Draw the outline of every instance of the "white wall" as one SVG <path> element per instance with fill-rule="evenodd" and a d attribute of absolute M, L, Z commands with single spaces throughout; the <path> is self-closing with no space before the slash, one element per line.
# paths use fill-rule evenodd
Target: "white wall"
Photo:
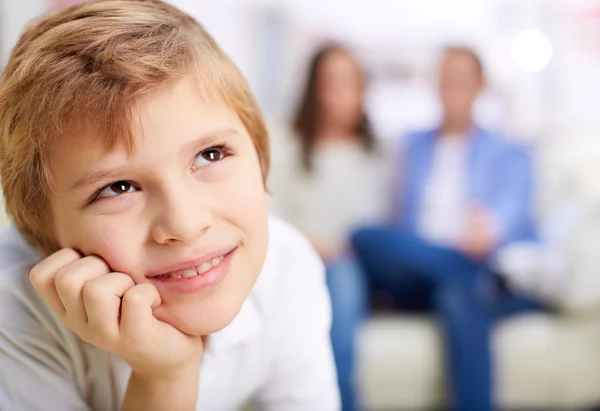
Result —
<path fill-rule="evenodd" d="M 17 40 L 21 31 L 27 22 L 43 13 L 44 9 L 44 0 L 0 0 L 0 67 L 4 66 L 8 58 L 9 53 Z"/>

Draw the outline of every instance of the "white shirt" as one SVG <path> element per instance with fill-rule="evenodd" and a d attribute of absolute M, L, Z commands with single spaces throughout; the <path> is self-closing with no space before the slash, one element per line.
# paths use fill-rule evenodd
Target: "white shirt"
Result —
<path fill-rule="evenodd" d="M 269 224 L 270 243 L 265 263 L 256 283 L 237 317 L 224 329 L 212 335 L 201 366 L 197 410 L 208 411 L 238 410 L 253 399 L 261 409 L 272 411 L 331 411 L 340 409 L 334 364 L 329 339 L 331 313 L 329 299 L 324 279 L 324 266 L 309 244 L 297 231 L 281 220 L 271 218 Z M 85 343 L 61 324 L 38 295 L 28 279 L 30 269 L 41 257 L 23 240 L 13 226 L 0 232 L 0 409 L 15 411 L 23 410 L 100 411 L 120 409 L 131 370 L 123 360 Z"/>
<path fill-rule="evenodd" d="M 451 245 L 457 242 L 463 235 L 468 209 L 467 151 L 468 146 L 466 137 L 462 135 L 444 135 L 436 141 L 431 167 L 422 196 L 422 207 L 418 222 L 418 231 L 422 236 L 430 241 L 446 245 Z"/>
<path fill-rule="evenodd" d="M 273 157 L 278 156 L 283 164 L 273 168 L 271 183 L 273 194 L 274 213 L 278 213 L 296 226 L 309 238 L 334 249 L 342 248 L 352 230 L 362 225 L 379 223 L 388 218 L 390 205 L 393 150 L 384 150 L 381 145 L 376 152 L 368 152 L 356 141 L 341 140 L 321 145 L 316 148 L 313 160 L 313 169 L 311 173 L 307 173 L 302 166 L 299 145 L 292 141 L 285 146 L 285 152 L 279 151 Z"/>

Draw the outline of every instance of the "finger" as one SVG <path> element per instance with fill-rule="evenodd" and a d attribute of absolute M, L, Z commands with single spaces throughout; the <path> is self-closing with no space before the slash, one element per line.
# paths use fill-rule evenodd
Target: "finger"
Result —
<path fill-rule="evenodd" d="M 144 338 L 151 333 L 156 320 L 153 315 L 153 308 L 158 307 L 161 303 L 161 298 L 155 286 L 149 283 L 141 283 L 130 289 L 123 296 L 120 327 L 121 337 L 133 344 L 142 343 Z"/>
<path fill-rule="evenodd" d="M 87 316 L 83 299 L 82 291 L 85 283 L 93 279 L 110 272 L 110 268 L 104 260 L 96 256 L 90 256 L 78 260 L 67 265 L 59 269 L 55 278 L 56 289 L 62 303 L 66 310 L 66 320 L 71 327 L 83 327 L 87 322 Z"/>
<path fill-rule="evenodd" d="M 117 340 L 120 334 L 119 329 L 121 305 L 121 300 L 125 293 L 131 288 L 136 285 L 130 276 L 122 273 L 112 272 L 93 279 L 84 284 L 83 289 L 83 299 L 88 321 L 88 330 L 93 333 L 109 342 L 113 342 Z"/>
<path fill-rule="evenodd" d="M 41 262 L 32 268 L 30 272 L 30 280 L 34 287 L 43 299 L 50 307 L 55 314 L 61 319 L 65 316 L 66 310 L 57 292 L 55 284 L 55 277 L 59 269 L 82 258 L 81 255 L 72 249 L 63 249 L 46 258 Z"/>

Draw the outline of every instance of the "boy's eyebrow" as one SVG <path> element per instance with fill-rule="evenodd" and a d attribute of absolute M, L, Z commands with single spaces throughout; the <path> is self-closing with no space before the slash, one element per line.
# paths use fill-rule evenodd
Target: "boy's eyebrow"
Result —
<path fill-rule="evenodd" d="M 78 179 L 72 187 L 72 190 L 80 190 L 88 186 L 94 185 L 101 181 L 109 180 L 113 180 L 117 178 L 120 174 L 119 169 L 109 169 L 105 170 L 97 170 L 86 173 L 80 178 Z"/>
<path fill-rule="evenodd" d="M 182 151 L 185 152 L 191 149 L 197 148 L 199 146 L 209 146 L 215 144 L 221 143 L 222 139 L 239 135 L 241 133 L 237 130 L 232 128 L 225 128 L 221 129 L 217 129 L 206 132 L 201 134 L 199 138 L 189 143 L 184 146 Z"/>
<path fill-rule="evenodd" d="M 101 181 L 112 180 L 118 179 L 122 175 L 122 171 L 119 167 L 115 169 L 96 170 L 86 173 L 75 182 L 72 187 L 72 190 L 80 190 L 88 186 L 94 185 Z M 239 131 L 232 128 L 225 128 L 221 129 L 212 130 L 202 134 L 199 138 L 187 144 L 184 148 L 184 151 L 202 144 L 200 145 L 209 145 L 218 143 L 223 138 L 239 135 Z"/>

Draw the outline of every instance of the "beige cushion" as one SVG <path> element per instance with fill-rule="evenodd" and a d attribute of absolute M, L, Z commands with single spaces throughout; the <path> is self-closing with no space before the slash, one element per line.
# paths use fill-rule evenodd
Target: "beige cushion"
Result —
<path fill-rule="evenodd" d="M 600 402 L 600 322 L 596 317 L 581 319 L 565 319 L 542 314 L 529 314 L 505 320 L 497 328 L 494 339 L 498 377 L 497 394 L 500 403 L 507 408 L 529 408 L 542 409 L 557 408 L 572 409 Z M 359 360 L 359 382 L 368 409 L 379 410 L 404 408 L 411 409 L 429 409 L 438 407 L 445 402 L 445 381 L 441 339 L 435 323 L 430 317 L 387 316 L 373 318 L 365 325 L 360 339 Z"/>
<path fill-rule="evenodd" d="M 435 324 L 426 317 L 392 316 L 380 316 L 368 321 L 363 327 L 358 345 L 358 382 L 368 409 L 395 409 L 400 406 L 412 409 L 425 405 L 433 407 L 443 403 L 444 391 L 443 365 L 440 341 Z"/>

